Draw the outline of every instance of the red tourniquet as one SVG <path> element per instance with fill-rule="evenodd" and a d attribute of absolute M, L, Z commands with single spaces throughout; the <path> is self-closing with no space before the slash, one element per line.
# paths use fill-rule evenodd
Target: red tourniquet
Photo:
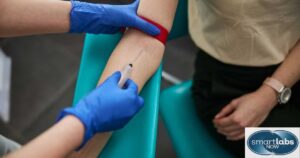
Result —
<path fill-rule="evenodd" d="M 154 25 L 158 28 L 160 29 L 160 34 L 159 34 L 155 36 L 152 36 L 161 42 L 165 45 L 167 41 L 168 35 L 169 34 L 168 30 L 164 28 L 164 27 L 157 23 L 153 21 L 142 16 L 140 16 L 141 18 Z"/>
<path fill-rule="evenodd" d="M 157 23 L 153 21 L 142 16 L 140 16 L 141 18 L 154 25 L 160 30 L 160 34 L 159 34 L 155 36 L 151 36 L 153 37 L 160 41 L 161 42 L 165 45 L 167 41 L 168 35 L 169 34 L 168 30 L 164 28 L 164 27 Z M 126 28 L 124 27 L 120 30 L 123 34 L 126 30 Z"/>

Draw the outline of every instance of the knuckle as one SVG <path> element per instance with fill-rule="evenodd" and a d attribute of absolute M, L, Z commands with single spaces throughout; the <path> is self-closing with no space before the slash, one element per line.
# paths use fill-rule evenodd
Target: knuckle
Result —
<path fill-rule="evenodd" d="M 239 126 L 242 127 L 246 127 L 247 125 L 247 123 L 242 121 L 240 123 L 239 121 Z"/>
<path fill-rule="evenodd" d="M 134 93 L 132 93 L 129 95 L 129 99 L 133 101 L 136 100 L 137 97 L 136 96 Z"/>
<path fill-rule="evenodd" d="M 234 116 L 232 119 L 233 122 L 239 125 L 241 123 L 240 119 L 241 120 L 239 116 Z"/>
<path fill-rule="evenodd" d="M 144 103 L 138 103 L 138 109 L 141 109 L 144 105 Z"/>
<path fill-rule="evenodd" d="M 133 110 L 130 110 L 130 112 L 127 112 L 129 113 L 125 116 L 126 120 L 130 120 L 130 118 L 131 118 L 136 114 L 136 110 L 135 109 L 131 109 Z"/>
<path fill-rule="evenodd" d="M 217 128 L 217 132 L 221 134 L 222 134 L 222 131 L 218 129 Z"/>
<path fill-rule="evenodd" d="M 227 135 L 230 137 L 234 137 L 236 135 L 234 134 L 236 133 L 232 132 Z"/>
<path fill-rule="evenodd" d="M 238 104 L 238 100 L 236 99 L 233 100 L 229 103 L 233 106 L 237 105 Z"/>

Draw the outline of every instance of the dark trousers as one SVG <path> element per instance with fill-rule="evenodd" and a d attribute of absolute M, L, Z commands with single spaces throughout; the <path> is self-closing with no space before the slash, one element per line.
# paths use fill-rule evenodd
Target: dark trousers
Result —
<path fill-rule="evenodd" d="M 243 95 L 257 90 L 268 76 L 271 76 L 278 66 L 278 65 L 263 67 L 248 67 L 225 64 L 211 57 L 201 50 L 200 50 L 197 56 L 196 63 L 195 62 L 196 69 L 193 80 L 192 92 L 193 96 L 199 116 L 207 128 L 207 129 L 214 139 L 222 146 L 231 153 L 237 157 L 244 157 L 244 140 L 236 141 L 229 141 L 222 135 L 217 132 L 213 125 L 212 121 L 215 115 L 226 105 L 232 100 Z M 277 105 L 270 113 L 266 120 L 262 123 L 261 127 L 300 127 L 300 85 L 298 81 L 292 88 L 292 98 L 286 105 Z"/>

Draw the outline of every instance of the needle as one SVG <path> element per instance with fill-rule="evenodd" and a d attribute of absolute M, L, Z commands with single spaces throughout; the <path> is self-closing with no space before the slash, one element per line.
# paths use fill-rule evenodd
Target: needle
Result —
<path fill-rule="evenodd" d="M 131 63 L 134 63 L 141 55 L 144 51 L 142 48 L 138 54 Z"/>
<path fill-rule="evenodd" d="M 121 72 L 121 78 L 118 83 L 118 86 L 121 88 L 123 88 L 126 82 L 130 77 L 133 69 L 133 64 L 131 63 L 133 63 L 140 57 L 144 50 L 142 49 L 134 59 L 132 62 L 127 65 L 125 65 L 125 66 Z"/>

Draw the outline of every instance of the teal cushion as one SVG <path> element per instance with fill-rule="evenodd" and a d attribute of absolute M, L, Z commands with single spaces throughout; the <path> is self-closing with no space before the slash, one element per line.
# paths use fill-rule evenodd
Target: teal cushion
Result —
<path fill-rule="evenodd" d="M 213 140 L 201 122 L 202 121 L 198 119 L 197 115 L 192 98 L 190 88 L 192 83 L 193 82 L 189 81 L 166 89 L 162 91 L 160 101 L 160 113 L 168 132 L 170 136 L 178 157 L 181 158 L 231 158 L 231 156 L 215 142 Z"/>
<path fill-rule="evenodd" d="M 151 79 L 147 83 L 143 89 L 141 94 L 145 101 L 144 107 L 124 129 L 114 132 L 111 138 L 100 155 L 100 157 L 107 158 L 148 158 L 155 157 L 155 151 L 157 128 L 158 110 L 158 106 L 160 90 L 160 84 L 162 67 L 160 67 Z M 94 89 L 111 53 L 121 38 L 121 34 L 117 34 L 115 35 L 86 35 L 84 47 L 81 62 L 74 99 L 74 105 L 81 98 Z M 187 0 L 180 0 L 178 5 L 173 27 L 168 40 L 187 35 Z"/>
<path fill-rule="evenodd" d="M 145 101 L 144 108 L 122 129 L 113 133 L 111 138 L 99 156 L 105 158 L 151 158 L 155 157 L 155 150 L 157 130 L 158 108 L 161 74 L 161 66 L 153 77 L 149 80 L 143 89 L 141 94 Z M 88 94 L 92 90 L 96 87 L 97 83 L 102 72 L 111 53 L 121 37 L 120 33 L 115 35 L 86 35 L 80 68 L 77 83 L 74 100 L 74 105 L 81 98 Z"/>
<path fill-rule="evenodd" d="M 187 9 L 188 5 L 187 4 L 187 0 L 179 0 L 175 16 L 173 23 L 173 26 L 169 35 L 168 40 L 176 39 L 177 38 L 188 35 L 188 18 L 187 13 L 188 15 Z"/>

